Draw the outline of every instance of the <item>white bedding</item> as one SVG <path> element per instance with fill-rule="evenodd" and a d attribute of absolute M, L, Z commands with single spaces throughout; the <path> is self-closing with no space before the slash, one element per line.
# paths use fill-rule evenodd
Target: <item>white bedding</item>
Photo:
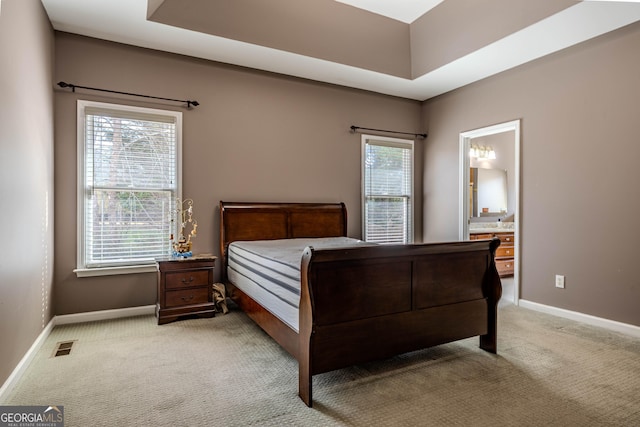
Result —
<path fill-rule="evenodd" d="M 297 332 L 299 323 L 298 311 L 300 296 L 300 271 L 302 255 L 306 247 L 311 246 L 315 249 L 325 249 L 369 245 L 371 244 L 359 240 L 346 237 L 332 237 L 328 238 L 313 238 L 249 241 L 237 241 L 230 244 L 228 250 L 228 262 L 227 275 L 230 281 L 242 291 Z"/>

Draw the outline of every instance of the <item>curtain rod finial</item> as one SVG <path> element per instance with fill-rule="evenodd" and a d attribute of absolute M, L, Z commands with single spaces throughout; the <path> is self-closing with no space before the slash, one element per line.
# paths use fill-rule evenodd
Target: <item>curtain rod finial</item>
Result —
<path fill-rule="evenodd" d="M 64 88 L 70 87 L 75 94 L 76 85 L 70 84 L 62 81 L 58 83 L 58 85 L 59 87 Z"/>

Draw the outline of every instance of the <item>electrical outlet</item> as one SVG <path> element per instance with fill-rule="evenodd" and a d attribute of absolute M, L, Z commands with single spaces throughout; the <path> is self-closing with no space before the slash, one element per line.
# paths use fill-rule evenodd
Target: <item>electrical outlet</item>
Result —
<path fill-rule="evenodd" d="M 563 275 L 556 275 L 555 278 L 555 287 L 558 288 L 565 288 L 565 276 Z"/>

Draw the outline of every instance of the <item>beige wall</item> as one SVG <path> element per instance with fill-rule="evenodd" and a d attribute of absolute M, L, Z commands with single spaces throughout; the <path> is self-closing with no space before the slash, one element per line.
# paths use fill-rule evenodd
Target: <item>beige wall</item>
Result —
<path fill-rule="evenodd" d="M 360 135 L 349 133 L 350 125 L 406 131 L 421 131 L 421 104 L 417 102 L 276 75 L 56 32 L 56 80 L 81 85 L 181 99 L 195 99 L 202 104 L 190 111 L 175 107 L 184 112 L 183 173 L 183 195 L 194 199 L 199 234 L 194 243 L 194 252 L 219 252 L 219 217 L 217 207 L 218 201 L 345 201 L 349 217 L 348 234 L 356 238 L 361 236 L 360 201 Z M 121 98 L 103 98 L 97 92 L 59 90 L 55 92 L 56 124 L 56 314 L 63 314 L 153 304 L 156 299 L 155 274 L 140 274 L 92 278 L 75 278 L 76 251 L 76 99 L 91 99 L 115 102 L 129 102 Z M 418 196 L 416 218 L 416 236 L 422 236 L 420 208 L 423 203 Z M 418 161 L 416 173 L 416 194 L 421 195 L 422 170 Z M 423 141 L 418 140 L 416 158 L 421 159 Z M 137 105 L 147 105 L 159 108 L 160 104 L 142 104 L 137 100 L 130 100 Z"/>
<path fill-rule="evenodd" d="M 640 153 L 638 138 L 638 100 L 640 96 L 640 24 L 636 23 L 617 31 L 425 102 L 424 115 L 429 135 L 425 150 L 424 201 L 424 236 L 426 241 L 456 239 L 458 230 L 458 138 L 460 132 L 517 119 L 522 119 L 521 226 L 521 297 L 526 300 L 640 326 L 640 283 L 637 272 L 637 251 L 635 247 L 635 228 L 640 199 L 636 196 L 637 164 Z M 555 274 L 566 274 L 566 290 L 554 288 Z"/>
<path fill-rule="evenodd" d="M 0 16 L 0 222 L 3 226 L 2 253 L 0 260 L 0 387 L 52 317 L 53 237 L 53 94 L 52 88 L 53 66 L 53 32 L 40 2 L 36 0 L 2 0 Z"/>

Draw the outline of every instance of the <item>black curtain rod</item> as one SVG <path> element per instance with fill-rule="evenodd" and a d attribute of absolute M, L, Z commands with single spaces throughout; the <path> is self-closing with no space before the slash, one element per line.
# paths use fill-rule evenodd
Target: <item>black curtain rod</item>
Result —
<path fill-rule="evenodd" d="M 76 88 L 97 91 L 119 94 L 147 98 L 156 99 L 175 102 L 186 103 L 189 110 L 193 106 L 198 106 L 199 102 L 192 100 L 182 100 L 160 97 L 131 93 L 104 89 L 82 86 L 64 82 L 59 82 L 58 84 L 61 88 L 65 88 L 70 87 L 74 93 Z"/>
<path fill-rule="evenodd" d="M 360 127 L 352 125 L 350 128 L 352 132 L 356 132 L 359 130 L 364 130 L 380 132 L 398 134 L 407 135 L 411 135 L 420 138 L 424 139 L 428 138 L 426 133 L 413 133 L 396 131 L 370 128 Z"/>

